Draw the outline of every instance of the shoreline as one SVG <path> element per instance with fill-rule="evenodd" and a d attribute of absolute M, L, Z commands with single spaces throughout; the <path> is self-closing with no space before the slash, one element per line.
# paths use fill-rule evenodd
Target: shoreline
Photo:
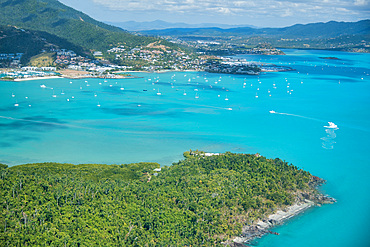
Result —
<path fill-rule="evenodd" d="M 12 79 L 8 78 L 4 79 L 0 78 L 0 81 L 12 81 L 19 82 L 36 80 L 55 79 L 59 79 L 63 78 L 70 79 L 128 79 L 137 78 L 141 78 L 143 77 L 133 76 L 117 76 L 111 77 L 91 76 L 74 76 L 62 75 L 60 76 L 39 76 L 23 78 L 16 78 Z"/>
<path fill-rule="evenodd" d="M 43 77 L 37 77 L 21 78 L 15 78 L 13 81 L 21 82 L 22 81 L 40 80 L 45 79 L 54 79 L 63 78 L 59 76 L 45 76 Z"/>
<path fill-rule="evenodd" d="M 297 194 L 295 201 L 292 205 L 290 205 L 285 208 L 280 208 L 275 212 L 261 219 L 256 220 L 250 224 L 244 225 L 240 234 L 237 236 L 232 237 L 232 238 L 224 243 L 225 246 L 238 247 L 244 247 L 256 238 L 260 238 L 268 234 L 272 234 L 279 235 L 279 233 L 269 230 L 273 227 L 281 225 L 285 223 L 290 219 L 298 215 L 303 213 L 312 207 L 316 206 L 320 206 L 323 204 L 331 204 L 336 202 L 336 199 L 326 195 L 324 195 L 317 191 L 317 188 L 321 185 L 327 181 L 320 178 L 313 176 L 311 181 L 309 183 L 310 188 L 315 191 L 309 192 L 304 191 Z"/>
<path fill-rule="evenodd" d="M 279 233 L 273 232 L 268 229 L 272 228 L 272 227 L 280 225 L 284 223 L 288 220 L 304 212 L 315 205 L 315 202 L 305 199 L 304 202 L 299 203 L 299 202 L 287 207 L 285 210 L 279 209 L 274 213 L 259 221 L 250 225 L 244 226 L 242 230 L 241 236 L 235 237 L 232 242 L 231 246 L 245 246 L 244 244 L 248 243 L 253 240 L 261 237 L 268 234 L 272 234 L 279 235 Z"/>

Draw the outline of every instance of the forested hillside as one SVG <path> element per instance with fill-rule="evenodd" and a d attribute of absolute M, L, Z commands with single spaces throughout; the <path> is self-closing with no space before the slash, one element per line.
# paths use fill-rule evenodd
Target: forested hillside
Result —
<path fill-rule="evenodd" d="M 86 15 L 67 6 L 56 0 L 0 0 L 0 25 L 9 25 L 31 30 L 47 32 L 69 41 L 75 45 L 80 46 L 88 50 L 106 50 L 112 45 L 126 45 L 129 47 L 133 47 L 151 43 L 158 39 L 140 36 L 131 34 L 117 27 L 111 26 L 95 20 Z"/>
<path fill-rule="evenodd" d="M 255 220 L 277 209 L 293 203 L 299 193 L 304 191 L 310 194 L 317 192 L 308 186 L 312 177 L 309 173 L 278 159 L 267 159 L 258 155 L 238 154 L 228 153 L 207 157 L 201 152 L 185 152 L 185 159 L 168 167 L 162 167 L 162 171 L 153 171 L 160 165 L 155 163 L 143 163 L 123 165 L 79 165 L 48 163 L 22 165 L 8 168 L 0 165 L 0 241 L 3 246 L 141 246 L 216 246 L 233 236 L 240 234 L 242 226 Z"/>
<path fill-rule="evenodd" d="M 25 53 L 22 57 L 22 63 L 26 64 L 32 56 L 39 54 L 43 50 L 47 51 L 51 48 L 62 48 L 72 50 L 79 54 L 84 54 L 86 51 L 82 47 L 75 45 L 68 41 L 55 35 L 50 34 L 46 32 L 38 31 L 32 31 L 13 27 L 9 26 L 0 26 L 0 53 Z"/>

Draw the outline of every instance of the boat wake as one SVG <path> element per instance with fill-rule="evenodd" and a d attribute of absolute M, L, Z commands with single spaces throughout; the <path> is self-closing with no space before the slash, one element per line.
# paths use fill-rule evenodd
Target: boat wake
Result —
<path fill-rule="evenodd" d="M 300 115 L 293 114 L 287 113 L 283 113 L 277 112 L 273 110 L 270 110 L 269 113 L 274 114 L 284 115 L 288 116 L 292 116 L 301 118 L 308 119 L 321 122 L 325 122 L 326 121 L 322 120 L 314 118 L 304 116 Z"/>
<path fill-rule="evenodd" d="M 339 129 L 337 125 L 336 124 L 332 122 L 328 122 L 328 125 L 322 127 L 326 128 L 325 129 L 326 136 L 320 138 L 322 141 L 322 147 L 325 149 L 333 149 L 334 147 L 336 135 L 335 131 Z M 308 117 L 294 114 L 284 113 L 280 113 L 273 110 L 270 110 L 269 113 L 296 117 L 307 119 L 320 122 L 325 122 L 324 120 Z"/>

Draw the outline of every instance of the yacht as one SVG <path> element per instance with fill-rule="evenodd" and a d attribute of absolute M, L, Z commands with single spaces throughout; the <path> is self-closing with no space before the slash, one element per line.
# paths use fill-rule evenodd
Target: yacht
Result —
<path fill-rule="evenodd" d="M 39 86 L 42 88 L 46 88 L 46 85 L 43 84 Z"/>
<path fill-rule="evenodd" d="M 269 113 L 277 113 L 273 110 L 270 110 Z"/>

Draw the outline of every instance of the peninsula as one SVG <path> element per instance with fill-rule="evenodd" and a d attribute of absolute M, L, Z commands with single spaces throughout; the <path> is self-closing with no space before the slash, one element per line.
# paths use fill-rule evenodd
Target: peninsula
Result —
<path fill-rule="evenodd" d="M 331 202 L 333 201 L 321 195 L 315 187 L 324 181 L 280 159 L 268 159 L 258 154 L 208 153 L 190 150 L 184 153 L 184 159 L 168 167 L 161 167 L 156 163 L 142 163 L 115 165 L 83 164 L 79 165 L 50 163 L 28 164 L 9 167 L 0 164 L 0 201 L 1 205 L 0 228 L 0 241 L 8 246 L 26 245 L 30 246 L 44 244 L 59 246 L 94 246 L 104 244 L 123 246 L 226 246 L 235 246 L 247 240 L 272 232 L 267 228 L 271 225 L 277 224 L 315 203 Z"/>

